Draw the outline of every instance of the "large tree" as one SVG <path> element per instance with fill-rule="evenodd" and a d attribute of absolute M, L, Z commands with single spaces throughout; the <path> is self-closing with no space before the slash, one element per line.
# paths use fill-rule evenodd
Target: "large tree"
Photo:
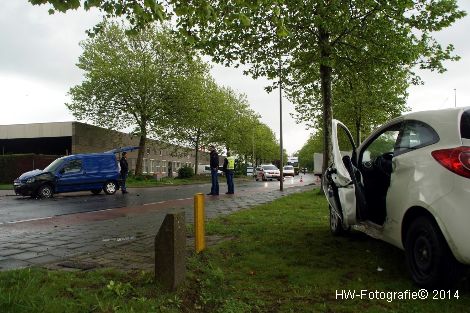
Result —
<path fill-rule="evenodd" d="M 180 24 L 189 36 L 217 61 L 228 65 L 249 64 L 248 73 L 255 77 L 264 76 L 273 79 L 281 76 L 285 85 L 296 83 L 300 77 L 291 69 L 296 69 L 301 73 L 304 87 L 311 86 L 321 94 L 324 143 L 324 166 L 328 165 L 331 148 L 331 120 L 333 116 L 333 106 L 332 87 L 335 76 L 345 69 L 360 71 L 363 65 L 364 55 L 371 55 L 378 70 L 399 68 L 409 71 L 415 64 L 427 69 L 443 71 L 442 61 L 457 59 L 451 55 L 453 46 L 442 47 L 432 37 L 432 33 L 449 26 L 457 19 L 466 14 L 458 9 L 455 0 L 419 0 L 369 1 L 315 0 L 265 1 L 261 2 L 247 1 L 229 1 L 213 0 L 207 2 L 218 17 L 181 13 Z M 187 10 L 191 9 L 193 1 L 180 1 L 188 5 Z M 279 62 L 284 63 L 280 71 L 278 67 Z"/>
<path fill-rule="evenodd" d="M 84 79 L 82 83 L 71 88 L 69 92 L 72 100 L 67 106 L 78 120 L 88 120 L 97 125 L 112 129 L 135 128 L 134 133 L 139 136 L 139 150 L 135 173 L 139 175 L 142 171 L 142 161 L 145 150 L 146 140 L 149 135 L 156 135 L 155 131 L 168 111 L 164 109 L 168 104 L 177 105 L 179 100 L 177 94 L 184 93 L 183 86 L 177 83 L 182 76 L 188 75 L 192 69 L 190 65 L 194 63 L 193 57 L 169 31 L 156 27 L 149 27 L 136 34 L 127 34 L 125 29 L 116 24 L 105 24 L 101 32 L 81 43 L 83 54 L 79 57 L 78 67 L 84 71 Z"/>

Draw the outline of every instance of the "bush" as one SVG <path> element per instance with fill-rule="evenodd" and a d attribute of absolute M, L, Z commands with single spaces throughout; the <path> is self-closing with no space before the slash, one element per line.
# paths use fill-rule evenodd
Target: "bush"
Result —
<path fill-rule="evenodd" d="M 194 176 L 194 171 L 192 167 L 186 166 L 184 166 L 179 169 L 178 170 L 178 178 L 190 178 Z"/>

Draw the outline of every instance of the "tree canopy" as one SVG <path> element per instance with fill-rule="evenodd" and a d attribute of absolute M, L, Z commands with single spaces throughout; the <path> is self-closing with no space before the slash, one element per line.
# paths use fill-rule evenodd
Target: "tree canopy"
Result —
<path fill-rule="evenodd" d="M 402 0 L 380 1 L 362 0 L 354 1 L 332 0 L 267 0 L 261 1 L 239 0 L 235 1 L 215 0 L 196 1 L 188 0 L 131 0 L 127 1 L 111 0 L 29 0 L 34 4 L 52 4 L 52 10 L 64 11 L 82 6 L 86 8 L 96 7 L 105 12 L 108 17 L 125 16 L 136 30 L 152 21 L 172 18 L 180 33 L 184 35 L 188 43 L 194 44 L 213 57 L 214 61 L 227 65 L 247 64 L 250 68 L 246 72 L 254 77 L 264 76 L 272 79 L 282 77 L 283 85 L 290 87 L 292 99 L 296 92 L 315 93 L 315 97 L 321 100 L 321 113 L 314 116 L 321 117 L 324 137 L 324 167 L 328 165 L 331 148 L 331 122 L 336 94 L 347 90 L 348 84 L 355 77 L 347 72 L 369 75 L 373 73 L 393 73 L 394 69 L 406 76 L 405 84 L 417 81 L 412 70 L 416 67 L 444 72 L 443 61 L 459 59 L 453 53 L 453 45 L 442 46 L 433 37 L 434 33 L 452 25 L 457 20 L 465 16 L 465 12 L 459 10 L 455 0 Z M 400 97 L 405 96 L 401 84 L 393 84 L 389 75 L 387 85 L 397 92 L 385 100 L 391 102 L 391 112 L 380 116 L 391 115 L 403 108 Z M 373 70 L 362 71 L 366 61 L 373 65 Z M 359 85 L 347 92 L 364 93 Z M 380 106 L 378 101 L 367 101 L 373 107 Z M 371 88 L 376 93 L 381 93 L 385 88 Z M 277 65 L 281 60 L 284 67 L 279 71 Z M 347 103 L 338 96 L 338 104 Z M 318 103 L 311 103 L 315 109 Z"/>
<path fill-rule="evenodd" d="M 189 75 L 190 71 L 197 67 L 194 55 L 166 30 L 158 27 L 150 27 L 134 35 L 126 34 L 123 27 L 116 24 L 106 24 L 102 32 L 97 35 L 82 42 L 83 53 L 80 57 L 77 66 L 84 71 L 84 79 L 81 84 L 73 87 L 69 91 L 72 101 L 66 105 L 76 118 L 80 120 L 89 120 L 97 125 L 112 129 L 134 128 L 134 133 L 140 137 L 139 145 L 140 147 L 136 167 L 136 174 L 142 173 L 142 162 L 147 136 L 152 135 L 159 135 L 155 131 L 163 120 L 166 105 L 180 101 L 175 95 L 182 93 L 181 86 L 176 83 L 181 76 Z"/>

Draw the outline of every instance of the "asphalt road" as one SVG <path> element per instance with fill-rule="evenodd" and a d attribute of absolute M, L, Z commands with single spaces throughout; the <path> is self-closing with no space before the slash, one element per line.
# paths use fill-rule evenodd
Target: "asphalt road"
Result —
<path fill-rule="evenodd" d="M 152 188 L 135 188 L 129 189 L 129 194 L 123 195 L 120 193 L 110 196 L 102 194 L 98 195 L 93 195 L 88 192 L 72 193 L 55 195 L 53 199 L 34 199 L 27 197 L 21 197 L 10 195 L 0 196 L 0 225 L 17 223 L 48 218 L 56 216 L 105 210 L 116 208 L 137 206 L 146 204 L 159 203 L 171 200 L 181 200 L 191 198 L 198 192 L 206 193 L 210 191 L 210 184 L 199 184 L 197 185 L 175 186 Z M 279 188 L 279 181 L 257 182 L 253 181 L 235 184 L 235 192 L 238 194 L 248 191 L 252 192 L 259 191 L 261 193 Z M 303 182 L 300 182 L 300 177 L 290 178 L 286 178 L 284 184 L 285 188 L 312 183 L 314 182 L 314 176 L 308 174 L 303 176 Z M 226 186 L 224 178 L 219 180 L 221 194 L 226 191 Z"/>

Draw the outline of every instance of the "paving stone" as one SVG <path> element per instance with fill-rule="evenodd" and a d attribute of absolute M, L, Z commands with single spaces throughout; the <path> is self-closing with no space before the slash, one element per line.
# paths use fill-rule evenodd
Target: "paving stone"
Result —
<path fill-rule="evenodd" d="M 41 252 L 37 253 L 39 252 L 26 251 L 28 252 L 25 252 L 17 254 L 10 256 L 12 258 L 20 260 L 26 260 L 37 257 L 43 255 L 43 253 Z"/>
<path fill-rule="evenodd" d="M 16 247 L 16 248 L 21 249 L 27 249 L 38 246 L 36 244 L 24 243 L 19 243 L 21 244 L 17 244 Z"/>
<path fill-rule="evenodd" d="M 6 249 L 1 251 L 0 250 L 0 255 L 3 256 L 8 256 L 17 254 L 22 252 L 25 250 L 19 249 Z"/>
<path fill-rule="evenodd" d="M 48 246 L 53 246 L 53 247 L 57 246 L 61 246 L 67 244 L 67 242 L 66 241 L 52 240 L 50 241 L 46 241 L 41 244 Z"/>
<path fill-rule="evenodd" d="M 34 258 L 28 259 L 28 263 L 29 262 L 33 264 L 44 264 L 54 262 L 56 262 L 60 259 L 56 256 L 48 254 Z"/>
<path fill-rule="evenodd" d="M 36 247 L 32 247 L 25 250 L 36 252 L 45 252 L 50 250 L 54 248 L 53 247 L 47 246 L 34 246 Z"/>
<path fill-rule="evenodd" d="M 22 260 L 18 260 L 9 258 L 8 259 L 2 260 L 0 262 L 0 270 L 7 270 L 23 268 L 27 267 L 31 265 L 31 263 Z"/>

